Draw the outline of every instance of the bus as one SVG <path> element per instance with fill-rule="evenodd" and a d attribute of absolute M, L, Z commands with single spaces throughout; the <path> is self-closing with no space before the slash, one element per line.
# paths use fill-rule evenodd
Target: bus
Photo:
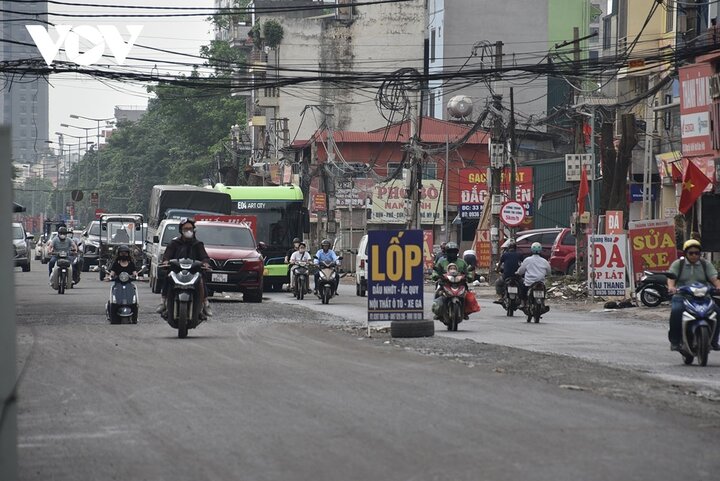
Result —
<path fill-rule="evenodd" d="M 309 214 L 303 203 L 303 193 L 298 185 L 269 186 L 226 186 L 222 184 L 215 184 L 215 189 L 230 195 L 232 204 L 231 208 L 232 214 L 252 216 L 256 217 L 255 233 L 257 242 L 264 242 L 266 246 L 262 253 L 265 258 L 264 290 L 281 290 L 283 284 L 289 284 L 289 267 L 284 261 L 286 253 L 292 246 L 293 237 L 303 238 L 303 233 L 309 233 Z"/>

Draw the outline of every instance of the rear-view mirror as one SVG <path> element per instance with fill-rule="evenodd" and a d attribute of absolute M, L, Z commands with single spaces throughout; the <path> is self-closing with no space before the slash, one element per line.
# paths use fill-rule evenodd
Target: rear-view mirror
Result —
<path fill-rule="evenodd" d="M 159 243 L 159 236 L 155 235 L 152 239 L 153 239 L 153 243 Z"/>

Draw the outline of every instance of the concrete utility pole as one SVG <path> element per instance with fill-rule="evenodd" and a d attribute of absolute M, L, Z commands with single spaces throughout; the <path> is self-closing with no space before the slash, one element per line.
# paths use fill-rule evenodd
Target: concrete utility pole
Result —
<path fill-rule="evenodd" d="M 0 275 L 4 288 L 0 289 L 0 300 L 6 311 L 0 326 L 0 479 L 10 481 L 17 480 L 17 406 L 15 397 L 16 377 L 16 332 L 13 260 L 7 249 L 0 259 Z M 11 179 L 12 163 L 0 161 L 0 181 L 6 186 L 0 189 L 0 237 L 6 240 L 0 240 L 0 245 L 11 245 L 11 222 L 12 216 L 10 211 L 13 199 Z M 3 126 L 0 130 L 0 159 L 11 159 L 11 129 Z"/>
<path fill-rule="evenodd" d="M 337 231 L 335 211 L 336 207 L 335 190 L 335 177 L 334 170 L 330 170 L 335 166 L 334 122 L 334 112 L 329 113 L 325 112 L 325 121 L 328 132 L 327 145 L 327 163 L 330 168 L 326 168 L 324 171 L 326 175 L 325 190 L 326 197 L 327 217 L 326 231 L 328 235 L 335 235 Z M 333 108 L 333 106 L 328 106 L 328 108 Z"/>
<path fill-rule="evenodd" d="M 516 183 L 517 168 L 516 155 L 516 139 L 515 122 L 514 99 L 514 88 L 510 87 L 510 110 L 509 133 L 509 142 L 508 159 L 510 163 L 510 167 L 511 171 L 510 176 L 510 200 L 517 200 Z M 517 228 L 512 226 L 511 231 L 512 238 L 515 238 Z"/>
<path fill-rule="evenodd" d="M 489 279 L 492 284 L 497 277 L 494 267 L 500 260 L 500 209 L 502 197 L 500 188 L 502 173 L 506 162 L 505 151 L 505 139 L 502 115 L 502 95 L 493 94 L 494 121 L 490 149 L 491 180 L 490 191 L 490 202 L 486 201 L 485 209 L 490 206 L 492 215 L 490 232 L 491 248 L 491 265 L 489 271 Z M 496 42 L 495 68 L 499 71 L 502 67 L 502 42 Z"/>

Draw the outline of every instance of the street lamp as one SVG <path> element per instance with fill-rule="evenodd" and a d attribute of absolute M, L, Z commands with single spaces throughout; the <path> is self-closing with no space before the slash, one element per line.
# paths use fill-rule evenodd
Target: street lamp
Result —
<path fill-rule="evenodd" d="M 78 151 L 77 155 L 76 166 L 79 162 L 80 158 L 80 153 L 82 149 L 80 140 L 84 137 L 80 136 L 76 136 L 69 134 L 64 134 L 59 132 L 55 132 L 56 135 L 65 137 L 63 136 L 71 137 L 77 140 L 77 145 Z M 69 150 L 68 173 L 70 172 L 72 165 L 72 161 L 70 149 Z M 86 140 L 85 150 L 87 151 L 87 145 L 95 144 Z M 78 186 L 79 184 L 80 176 L 78 172 Z M 86 177 L 87 179 L 87 174 Z"/>
<path fill-rule="evenodd" d="M 94 129 L 94 127 L 83 127 L 70 124 L 63 123 L 62 122 L 61 127 L 68 128 L 74 128 L 80 130 L 84 130 L 85 132 L 85 138 L 87 144 L 88 142 L 88 131 Z"/>
<path fill-rule="evenodd" d="M 75 114 L 70 114 L 70 118 L 75 119 L 82 119 L 97 122 L 97 130 L 96 149 L 99 153 L 100 145 L 100 123 L 104 121 L 109 124 L 114 120 L 114 117 L 104 118 L 96 118 L 83 116 Z M 99 194 L 100 188 L 100 162 L 99 157 L 96 158 L 97 164 L 97 190 Z"/>

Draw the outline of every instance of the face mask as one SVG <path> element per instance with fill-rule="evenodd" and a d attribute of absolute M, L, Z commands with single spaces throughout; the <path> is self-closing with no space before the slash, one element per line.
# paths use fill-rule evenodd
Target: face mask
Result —
<path fill-rule="evenodd" d="M 183 231 L 182 233 L 183 237 L 187 239 L 191 239 L 193 236 L 193 231 Z"/>
<path fill-rule="evenodd" d="M 62 234 L 58 236 L 60 240 L 64 240 L 66 239 L 66 235 Z"/>

